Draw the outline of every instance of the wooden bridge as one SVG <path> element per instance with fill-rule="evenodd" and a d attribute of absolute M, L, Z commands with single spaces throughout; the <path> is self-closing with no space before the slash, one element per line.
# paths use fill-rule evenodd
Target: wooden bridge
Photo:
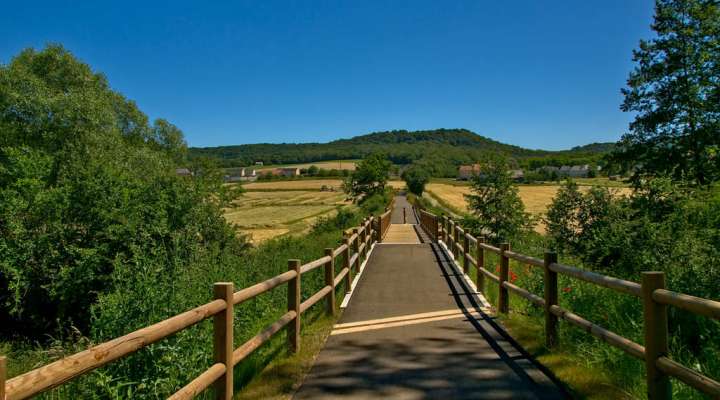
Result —
<path fill-rule="evenodd" d="M 569 398 L 561 384 L 518 345 L 494 318 L 495 312 L 509 313 L 509 294 L 519 295 L 545 311 L 545 337 L 548 348 L 558 346 L 557 325 L 561 319 L 645 362 L 649 399 L 670 399 L 670 376 L 711 396 L 720 398 L 720 383 L 672 360 L 668 354 L 667 306 L 720 320 L 720 303 L 666 290 L 662 272 L 644 272 L 641 284 L 602 275 L 558 263 L 555 253 L 546 253 L 543 260 L 511 251 L 508 242 L 495 247 L 465 232 L 454 220 L 413 209 L 401 195 L 382 216 L 366 219 L 345 236 L 342 246 L 326 250 L 325 257 L 303 264 L 298 260 L 289 260 L 287 272 L 236 292 L 232 283 L 217 283 L 214 287 L 215 300 L 148 327 L 6 380 L 6 360 L 0 357 L 0 399 L 14 400 L 32 397 L 165 338 L 206 319 L 213 318 L 214 340 L 214 365 L 169 398 L 191 399 L 213 385 L 216 399 L 233 398 L 233 367 L 281 330 L 286 329 L 290 349 L 295 352 L 301 345 L 301 315 L 312 307 L 322 303 L 327 314 L 336 314 L 336 295 L 344 293 L 343 312 L 308 376 L 294 395 L 295 399 L 420 398 L 553 399 Z M 558 305 L 557 274 L 564 275 L 643 299 L 644 346 L 599 326 Z M 287 283 L 288 311 L 237 349 L 233 340 L 234 306 Z M 544 294 L 535 295 L 508 280 L 510 260 L 544 270 Z M 301 299 L 302 274 L 322 267 L 325 286 L 307 299 Z M 498 276 L 485 269 L 485 256 L 489 251 L 501 257 Z M 498 303 L 493 308 L 482 295 L 487 284 L 498 285 Z M 477 269 L 477 279 L 472 283 L 467 272 Z"/>

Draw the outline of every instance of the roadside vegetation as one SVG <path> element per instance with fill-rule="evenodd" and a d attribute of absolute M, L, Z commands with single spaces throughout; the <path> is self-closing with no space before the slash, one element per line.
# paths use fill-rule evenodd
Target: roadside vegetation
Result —
<path fill-rule="evenodd" d="M 623 109 L 637 112 L 634 122 L 609 159 L 611 169 L 631 172 L 631 187 L 626 196 L 615 196 L 609 188 L 596 186 L 582 191 L 576 182 L 568 181 L 559 190 L 550 204 L 545 219 L 548 234 L 544 236 L 523 229 L 526 218 L 492 219 L 493 212 L 501 211 L 505 216 L 522 215 L 524 207 L 518 200 L 518 188 L 507 184 L 508 170 L 485 165 L 482 176 L 473 180 L 469 188 L 467 216 L 462 223 L 475 234 L 487 236 L 493 243 L 508 240 L 514 250 L 541 258 L 545 248 L 559 251 L 561 262 L 615 277 L 638 282 L 642 271 L 664 271 L 669 289 L 720 301 L 720 142 L 718 114 L 720 105 L 713 96 L 720 92 L 717 80 L 707 80 L 719 63 L 717 45 L 720 34 L 720 9 L 716 2 L 669 0 L 657 0 L 654 26 L 658 38 L 643 42 L 634 55 L 638 66 L 628 81 Z M 559 350 L 543 349 L 522 333 L 531 325 L 542 327 L 543 310 L 511 294 L 511 308 L 514 313 L 506 322 L 513 332 L 547 361 L 555 357 L 566 357 L 596 370 L 623 393 L 636 398 L 646 398 L 644 364 L 562 321 Z M 638 299 L 590 284 L 586 284 L 560 275 L 560 306 L 638 343 L 643 343 L 642 307 Z M 715 379 L 720 378 L 720 322 L 669 307 L 670 357 Z M 512 282 L 535 293 L 542 293 L 542 271 L 512 261 L 510 276 Z M 700 393 L 678 381 L 673 381 L 674 398 L 704 399 Z M 568 381 L 580 396 L 595 397 L 584 393 L 586 383 L 575 374 Z M 488 269 L 497 272 L 499 259 L 493 254 L 486 260 Z M 498 289 L 490 283 L 487 296 L 495 303 Z M 567 365 L 555 365 L 559 376 Z"/>
<path fill-rule="evenodd" d="M 344 197 L 337 193 L 294 193 L 292 199 L 280 193 L 249 193 L 240 198 L 241 186 L 222 184 L 222 173 L 209 159 L 188 161 L 182 132 L 164 119 L 150 123 L 134 103 L 111 89 L 104 77 L 55 44 L 40 51 L 26 50 L 0 69 L 0 287 L 0 354 L 7 356 L 10 377 L 164 319 L 209 301 L 212 297 L 212 282 L 233 281 L 239 289 L 286 271 L 288 258 L 314 259 L 323 256 L 325 248 L 338 246 L 343 230 L 358 223 L 362 217 L 388 203 L 385 191 L 369 195 L 352 208 L 336 208 Z M 45 394 L 40 398 L 166 398 L 212 364 L 212 322 L 206 321 Z M 329 215 L 316 217 L 302 236 L 287 236 L 253 246 L 224 218 L 224 210 L 245 201 L 259 209 L 263 203 L 305 202 L 309 214 L 330 210 Z M 236 314 L 236 343 L 242 343 L 287 310 L 285 291 L 272 291 L 240 306 Z M 240 388 L 273 360 L 282 359 L 286 347 L 281 335 L 236 367 L 236 382 Z M 305 296 L 323 286 L 323 277 L 312 271 L 303 282 Z M 179 176 L 175 169 L 188 166 L 193 176 Z M 304 323 L 315 320 L 311 311 Z"/>

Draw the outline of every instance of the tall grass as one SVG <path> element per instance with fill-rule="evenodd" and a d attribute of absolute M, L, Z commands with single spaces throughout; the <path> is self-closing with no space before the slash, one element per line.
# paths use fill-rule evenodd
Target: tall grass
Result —
<path fill-rule="evenodd" d="M 307 236 L 299 237 L 284 237 L 268 241 L 241 257 L 228 257 L 218 249 L 217 254 L 199 256 L 188 265 L 178 265 L 174 271 L 160 270 L 150 261 L 132 268 L 133 273 L 118 267 L 117 278 L 126 283 L 113 292 L 100 297 L 93 309 L 92 331 L 89 338 L 79 336 L 62 338 L 42 347 L 24 342 L 5 343 L 0 349 L 9 358 L 10 376 L 14 376 L 85 348 L 157 322 L 212 300 L 212 283 L 222 281 L 233 281 L 238 290 L 287 271 L 288 259 L 299 258 L 304 262 L 323 257 L 324 249 L 339 246 L 343 229 L 359 224 L 362 212 L 342 210 L 334 218 L 322 218 Z M 207 320 L 170 337 L 40 396 L 47 399 L 106 398 L 164 398 L 192 380 L 212 364 L 212 322 Z M 235 347 L 239 346 L 287 311 L 287 293 L 284 285 L 235 307 Z M 280 332 L 276 337 L 234 368 L 236 387 L 244 385 L 273 359 L 286 353 L 285 334 Z M 321 268 L 302 275 L 302 297 L 306 299 L 324 286 L 324 276 Z M 323 305 L 321 301 L 315 309 L 303 315 L 304 324 L 313 323 Z M 336 265 L 340 268 L 342 260 L 338 259 Z M 208 263 L 209 258 L 217 262 Z"/>
<path fill-rule="evenodd" d="M 640 299 L 589 283 L 584 282 L 562 275 L 558 275 L 559 305 L 579 315 L 588 320 L 640 344 L 644 343 L 642 307 Z M 559 330 L 560 351 L 574 355 L 588 367 L 601 369 L 613 384 L 638 399 L 646 398 L 645 373 L 644 362 L 631 357 L 620 350 L 599 340 L 582 330 L 560 321 Z M 670 324 L 706 324 L 707 342 L 700 352 L 690 352 L 678 334 L 670 337 L 670 355 L 673 359 L 710 377 L 720 378 L 720 351 L 717 340 L 720 336 L 720 326 L 707 327 L 714 322 L 701 317 L 696 317 L 670 308 Z M 543 272 L 541 268 L 526 265 L 510 260 L 511 278 L 515 284 L 542 297 L 543 291 Z M 510 303 L 511 313 L 522 314 L 526 320 L 540 327 L 544 327 L 544 314 L 541 308 L 510 292 Z M 511 244 L 514 251 L 541 258 L 545 248 L 549 247 L 547 239 L 535 232 L 515 239 Z M 709 398 L 679 381 L 673 380 L 673 396 L 678 399 L 704 399 Z M 499 275 L 499 255 L 485 251 L 485 268 Z M 497 305 L 498 285 L 485 278 L 485 295 L 493 305 Z M 582 266 L 581 261 L 566 255 L 559 261 L 569 265 Z M 471 279 L 476 280 L 476 270 L 471 267 Z"/>

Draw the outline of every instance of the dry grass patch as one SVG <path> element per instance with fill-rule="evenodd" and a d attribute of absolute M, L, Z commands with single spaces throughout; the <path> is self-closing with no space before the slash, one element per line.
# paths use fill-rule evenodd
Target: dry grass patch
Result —
<path fill-rule="evenodd" d="M 573 398 L 592 400 L 631 400 L 635 398 L 615 384 L 610 377 L 610 372 L 599 366 L 590 364 L 580 356 L 561 350 L 562 346 L 557 350 L 548 351 L 543 342 L 545 336 L 542 325 L 528 317 L 514 313 L 507 317 L 503 317 L 502 322 L 508 332 L 515 340 L 539 362 L 546 367 L 562 382 L 566 385 L 571 392 Z"/>
<path fill-rule="evenodd" d="M 314 180 L 273 181 L 265 182 L 254 182 L 246 184 L 243 184 L 243 188 L 248 191 L 259 190 L 320 190 L 323 186 L 335 188 L 338 192 L 341 192 L 341 186 L 343 181 L 339 179 L 320 179 Z"/>
<path fill-rule="evenodd" d="M 561 186 L 557 185 L 518 185 L 519 195 L 525 207 L 526 211 L 536 216 L 544 215 Z M 464 185 L 453 185 L 441 183 L 431 183 L 426 186 L 426 191 L 454 210 L 462 213 L 468 212 L 467 203 L 464 196 L 472 193 L 470 186 Z M 611 188 L 612 192 L 618 195 L 629 195 L 631 191 L 629 188 Z M 543 233 L 545 229 L 543 224 L 536 225 L 536 231 Z M 580 190 L 585 191 L 589 190 L 592 186 L 580 186 Z"/>
<path fill-rule="evenodd" d="M 348 206 L 349 202 L 345 201 L 345 195 L 340 192 L 323 192 L 315 190 L 274 190 L 272 191 L 248 191 L 233 203 L 232 207 L 225 209 L 225 218 L 241 232 L 250 236 L 251 243 L 258 243 L 281 235 L 305 232 L 312 226 L 319 217 L 333 215 L 338 207 Z M 276 183 L 289 183 L 287 182 L 272 182 Z"/>

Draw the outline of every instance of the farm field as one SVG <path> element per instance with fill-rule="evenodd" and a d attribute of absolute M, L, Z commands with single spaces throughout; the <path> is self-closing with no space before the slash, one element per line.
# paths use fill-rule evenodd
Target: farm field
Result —
<path fill-rule="evenodd" d="M 343 181 L 339 179 L 311 179 L 307 180 L 270 181 L 264 182 L 255 182 L 243 184 L 243 188 L 248 191 L 272 191 L 295 190 L 310 190 L 319 191 L 324 186 L 333 188 L 338 192 L 342 192 L 341 186 Z"/>
<path fill-rule="evenodd" d="M 333 169 L 340 170 L 355 170 L 357 161 L 355 160 L 334 160 L 332 161 L 322 161 L 309 163 L 293 164 L 271 165 L 264 166 L 256 168 L 257 172 L 271 170 L 275 168 L 286 167 L 294 167 L 302 169 L 306 169 L 313 165 L 321 169 L 325 169 L 329 170 Z"/>
<path fill-rule="evenodd" d="M 527 212 L 537 216 L 544 215 L 560 187 L 559 185 L 518 185 L 519 195 L 524 205 Z M 463 195 L 471 194 L 469 184 L 455 185 L 443 183 L 429 183 L 426 187 L 426 192 L 446 206 L 448 206 L 454 211 L 462 213 L 467 212 L 467 204 Z M 630 188 L 613 188 L 617 195 L 626 195 L 630 193 Z M 545 228 L 541 224 L 537 224 L 536 231 L 543 233 Z M 589 190 L 590 186 L 580 186 L 581 190 Z"/>
<path fill-rule="evenodd" d="M 299 190 L 295 186 L 290 190 L 286 189 L 288 183 L 313 182 L 311 181 L 267 182 L 261 184 L 276 185 L 272 187 L 264 186 L 265 191 L 254 191 L 246 187 L 247 192 L 234 203 L 232 207 L 225 209 L 225 218 L 231 223 L 235 225 L 239 232 L 249 235 L 252 242 L 257 243 L 285 234 L 301 233 L 309 229 L 318 217 L 334 215 L 338 207 L 350 206 L 345 200 L 345 194 L 341 192 L 325 192 L 318 190 L 323 184 L 315 183 L 309 187 L 318 189 Z"/>

